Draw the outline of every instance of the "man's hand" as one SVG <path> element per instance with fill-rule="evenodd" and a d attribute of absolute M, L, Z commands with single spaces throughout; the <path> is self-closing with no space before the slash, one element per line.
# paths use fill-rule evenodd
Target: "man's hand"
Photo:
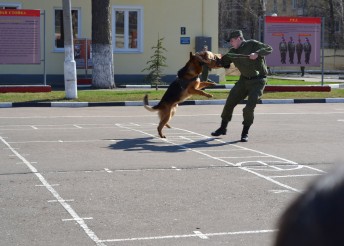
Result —
<path fill-rule="evenodd" d="M 252 53 L 249 55 L 249 59 L 254 60 L 258 58 L 258 54 L 256 53 Z"/>

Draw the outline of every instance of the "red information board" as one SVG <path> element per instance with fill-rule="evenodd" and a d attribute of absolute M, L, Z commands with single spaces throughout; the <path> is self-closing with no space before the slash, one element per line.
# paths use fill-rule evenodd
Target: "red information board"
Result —
<path fill-rule="evenodd" d="M 86 69 L 88 68 L 92 68 L 93 64 L 92 63 L 91 40 L 89 39 L 75 39 L 74 42 L 74 56 L 77 68 L 82 68 Z"/>
<path fill-rule="evenodd" d="M 39 64 L 41 59 L 40 50 L 40 10 L 11 9 L 0 10 L 0 64 Z"/>
<path fill-rule="evenodd" d="M 273 47 L 273 53 L 266 57 L 268 66 L 320 66 L 320 52 L 321 30 L 321 18 L 315 17 L 290 17 L 284 16 L 280 17 L 274 16 L 267 16 L 265 19 L 265 32 L 264 41 Z"/>

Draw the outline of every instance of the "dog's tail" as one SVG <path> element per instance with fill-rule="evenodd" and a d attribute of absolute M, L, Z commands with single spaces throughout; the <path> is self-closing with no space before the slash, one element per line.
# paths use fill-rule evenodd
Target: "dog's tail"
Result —
<path fill-rule="evenodd" d="M 155 112 L 157 109 L 154 107 L 149 106 L 149 104 L 148 95 L 146 94 L 143 100 L 144 104 L 144 106 L 147 110 L 151 112 Z"/>

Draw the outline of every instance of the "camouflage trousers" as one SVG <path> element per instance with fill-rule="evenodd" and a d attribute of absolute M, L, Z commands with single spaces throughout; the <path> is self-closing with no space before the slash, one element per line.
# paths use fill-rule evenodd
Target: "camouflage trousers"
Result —
<path fill-rule="evenodd" d="M 247 101 L 246 105 L 243 110 L 243 120 L 242 124 L 245 126 L 252 126 L 254 119 L 254 110 L 258 101 L 262 95 L 267 81 L 266 77 L 260 77 L 253 79 L 249 79 L 241 76 L 239 80 L 235 83 L 234 87 L 230 91 L 229 96 L 228 96 L 224 107 L 221 116 L 222 120 L 227 121 L 231 121 L 234 109 L 239 103 L 247 97 Z"/>

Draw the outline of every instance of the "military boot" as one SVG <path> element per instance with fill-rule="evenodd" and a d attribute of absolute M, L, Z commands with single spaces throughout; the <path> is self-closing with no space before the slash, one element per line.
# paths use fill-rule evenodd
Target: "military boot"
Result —
<path fill-rule="evenodd" d="M 243 126 L 243 128 L 241 136 L 241 142 L 248 142 L 248 133 L 250 126 Z"/>
<path fill-rule="evenodd" d="M 213 136 L 215 136 L 226 135 L 227 131 L 227 129 L 228 121 L 225 121 L 223 120 L 222 119 L 221 124 L 220 128 L 219 128 L 215 131 L 210 134 Z"/>

